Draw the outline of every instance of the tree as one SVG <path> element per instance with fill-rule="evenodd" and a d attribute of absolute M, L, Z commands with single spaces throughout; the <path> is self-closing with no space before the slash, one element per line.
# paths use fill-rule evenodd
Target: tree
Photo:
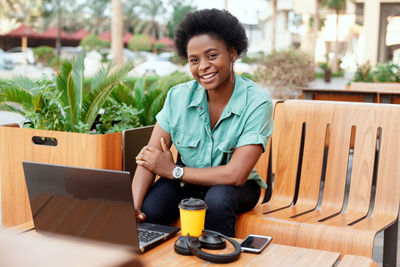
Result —
<path fill-rule="evenodd" d="M 35 25 L 33 24 L 37 21 L 41 14 L 41 10 L 40 9 L 42 4 L 42 0 L 0 0 L 0 16 L 2 15 L 6 17 L 15 19 L 18 22 L 22 22 L 31 27 Z"/>
<path fill-rule="evenodd" d="M 166 11 L 163 5 L 163 4 L 162 0 L 148 0 L 143 3 L 141 7 L 143 12 L 149 19 L 146 23 L 142 25 L 142 29 L 141 30 L 142 33 L 146 33 L 150 35 L 156 39 L 158 39 L 162 37 L 166 31 L 165 27 L 161 24 L 157 22 L 156 17 L 161 16 Z"/>
<path fill-rule="evenodd" d="M 108 6 L 110 5 L 111 1 L 109 0 L 87 0 L 86 3 L 85 8 L 91 15 L 90 19 L 88 20 L 87 24 L 91 25 L 92 29 L 94 29 L 94 33 L 99 34 L 109 27 L 109 18 L 106 13 L 107 7 Z"/>
<path fill-rule="evenodd" d="M 346 0 L 324 0 L 324 4 L 330 9 L 334 10 L 336 14 L 336 31 L 335 48 L 334 57 L 332 65 L 332 70 L 333 72 L 337 72 L 339 68 L 338 61 L 339 45 L 338 34 L 339 22 L 339 18 L 340 14 L 344 12 L 346 8 Z"/>
<path fill-rule="evenodd" d="M 130 32 L 135 33 L 137 30 L 139 24 L 140 26 L 141 20 L 139 16 L 141 6 L 140 5 L 140 0 L 123 0 L 122 3 L 123 7 L 124 25 L 124 32 Z"/>
<path fill-rule="evenodd" d="M 312 49 L 312 53 L 311 53 L 313 61 L 312 62 L 314 65 L 315 61 L 316 46 L 316 42 L 319 30 L 320 18 L 320 8 L 321 0 L 315 0 L 315 13 L 313 21 L 313 30 Z"/>
<path fill-rule="evenodd" d="M 276 28 L 277 12 L 278 14 L 277 7 L 277 0 L 272 0 L 273 2 L 273 9 L 272 26 L 272 36 L 271 40 L 272 44 L 271 48 L 272 52 L 275 51 L 276 47 Z"/>
<path fill-rule="evenodd" d="M 114 67 L 118 67 L 122 65 L 123 63 L 123 58 L 122 54 L 123 46 L 123 31 L 122 33 L 123 27 L 122 4 L 121 0 L 112 0 L 112 4 L 111 33 L 112 38 L 111 39 L 111 54 Z"/>
<path fill-rule="evenodd" d="M 167 24 L 168 34 L 171 39 L 174 39 L 174 34 L 177 27 L 180 22 L 184 17 L 186 14 L 195 10 L 196 10 L 196 7 L 190 5 L 185 3 L 187 1 L 183 0 L 179 1 L 174 1 L 172 0 L 168 3 L 173 7 L 173 11 L 172 16 L 170 20 Z"/>

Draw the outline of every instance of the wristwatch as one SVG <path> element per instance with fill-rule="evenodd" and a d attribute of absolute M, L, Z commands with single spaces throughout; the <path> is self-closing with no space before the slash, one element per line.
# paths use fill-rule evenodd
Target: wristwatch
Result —
<path fill-rule="evenodd" d="M 172 172 L 175 181 L 183 182 L 182 181 L 182 177 L 184 173 L 184 171 L 183 167 L 177 166 L 173 169 L 173 174 Z"/>

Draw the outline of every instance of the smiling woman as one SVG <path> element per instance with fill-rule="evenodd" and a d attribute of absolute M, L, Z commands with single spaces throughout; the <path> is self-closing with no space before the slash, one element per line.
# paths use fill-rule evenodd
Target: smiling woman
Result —
<path fill-rule="evenodd" d="M 259 197 L 261 187 L 267 186 L 253 168 L 263 151 L 272 132 L 272 105 L 270 97 L 266 91 L 253 82 L 234 73 L 234 63 L 240 55 L 244 54 L 247 48 L 247 39 L 244 29 L 237 19 L 228 12 L 214 9 L 207 9 L 190 13 L 182 20 L 175 33 L 175 45 L 179 55 L 188 61 L 194 80 L 171 88 L 169 92 L 163 108 L 157 116 L 157 122 L 148 145 L 142 149 L 136 159 L 138 164 L 132 186 L 137 219 L 162 224 L 169 224 L 179 216 L 178 205 L 182 199 L 192 197 L 204 199 L 208 207 L 206 213 L 205 228 L 223 233 L 228 236 L 235 236 L 236 214 L 252 209 Z M 172 142 L 179 153 L 178 161 L 174 163 L 169 149 Z M 162 177 L 153 184 L 155 175 Z"/>

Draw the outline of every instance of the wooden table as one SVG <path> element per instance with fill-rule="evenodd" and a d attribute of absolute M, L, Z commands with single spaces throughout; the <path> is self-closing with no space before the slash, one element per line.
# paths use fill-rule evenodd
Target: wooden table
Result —
<path fill-rule="evenodd" d="M 32 267 L 54 266 L 55 267 L 109 267 L 113 266 L 128 267 L 139 267 L 143 266 L 138 257 L 125 247 L 99 242 L 95 242 L 73 238 L 56 236 L 50 236 L 39 234 L 35 231 L 29 231 L 23 234 L 4 230 L 0 230 L 0 266 L 15 267 L 27 266 Z"/>
<path fill-rule="evenodd" d="M 34 223 L 30 222 L 11 229 L 13 231 L 24 232 L 16 237 L 4 236 L 4 231 L 0 231 L 0 266 L 2 266 L 6 258 L 2 258 L 2 253 L 15 253 L 12 258 L 17 259 L 19 263 L 27 263 L 20 261 L 24 258 L 19 259 L 17 255 L 21 255 L 25 251 L 24 256 L 36 264 L 30 264 L 29 266 L 47 266 L 51 261 L 53 266 L 150 266 L 218 266 L 222 265 L 206 262 L 194 256 L 185 256 L 175 253 L 173 248 L 174 243 L 178 236 L 174 237 L 141 255 L 136 255 L 123 248 L 110 244 L 88 242 L 84 240 L 77 241 L 77 239 L 71 240 L 58 240 L 39 234 L 32 228 Z M 229 266 L 267 266 L 290 267 L 294 266 L 299 267 L 323 267 L 327 266 L 348 267 L 375 267 L 378 265 L 371 259 L 366 257 L 350 255 L 347 255 L 340 261 L 340 253 L 327 251 L 288 246 L 272 243 L 260 254 L 242 253 L 238 261 L 229 264 Z M 234 251 L 230 243 L 224 250 L 205 250 L 211 253 L 227 254 Z M 15 264 L 11 266 L 22 266 L 25 264 Z M 58 264 L 65 261 L 65 265 Z M 15 244 L 11 246 L 8 244 Z"/>
<path fill-rule="evenodd" d="M 271 244 L 260 254 L 242 253 L 238 261 L 229 264 L 229 266 L 257 266 L 300 267 L 324 267 L 333 266 L 339 261 L 340 253 L 320 250 L 310 249 L 275 244 Z M 145 266 L 177 266 L 181 267 L 186 266 L 221 266 L 221 264 L 215 264 L 204 261 L 196 257 L 179 255 L 175 253 L 173 247 L 174 243 L 177 238 L 175 237 L 152 249 L 139 256 L 139 258 Z M 346 255 L 337 267 L 353 267 L 358 266 L 362 267 L 371 266 L 377 266 L 375 262 L 369 258 L 358 256 Z M 229 245 L 226 249 L 219 251 L 206 250 L 207 252 L 225 254 L 232 252 L 233 248 Z"/>

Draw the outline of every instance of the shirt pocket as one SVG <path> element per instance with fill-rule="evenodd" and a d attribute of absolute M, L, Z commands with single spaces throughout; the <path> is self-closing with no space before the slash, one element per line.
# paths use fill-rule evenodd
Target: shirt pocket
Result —
<path fill-rule="evenodd" d="M 199 150 L 200 138 L 198 137 L 185 134 L 178 134 L 175 140 L 174 144 L 180 155 L 184 164 L 190 167 L 196 167 L 196 160 L 199 156 Z"/>
<path fill-rule="evenodd" d="M 217 148 L 222 154 L 221 164 L 226 164 L 229 162 L 234 151 L 235 150 L 236 142 L 235 140 L 229 140 L 221 142 L 220 142 L 217 147 Z"/>

